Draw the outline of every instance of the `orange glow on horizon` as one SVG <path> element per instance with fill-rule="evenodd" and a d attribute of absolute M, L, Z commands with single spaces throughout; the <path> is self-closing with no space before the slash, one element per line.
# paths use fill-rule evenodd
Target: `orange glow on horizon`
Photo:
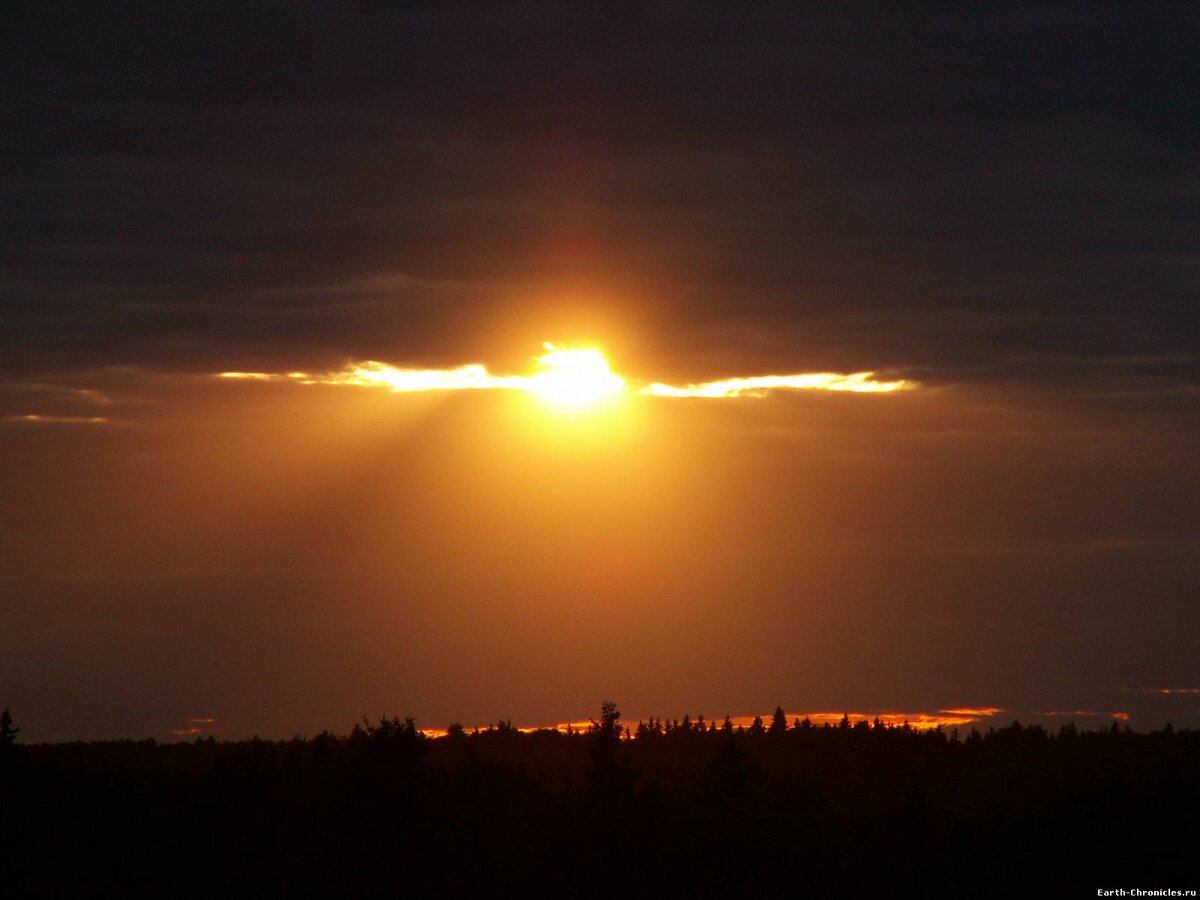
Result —
<path fill-rule="evenodd" d="M 951 727 L 970 724 L 1003 711 L 1001 708 L 988 707 L 975 709 L 940 710 L 936 712 L 912 712 L 882 711 L 869 713 L 861 712 L 833 712 L 785 713 L 789 726 L 797 719 L 808 718 L 815 726 L 839 725 L 845 717 L 853 725 L 864 721 L 872 725 L 877 718 L 883 725 L 891 727 L 902 727 L 906 725 L 915 730 L 931 730 L 941 727 Z M 754 717 L 737 717 L 732 719 L 733 725 L 749 725 Z M 769 720 L 769 716 L 763 716 L 764 723 Z"/>
<path fill-rule="evenodd" d="M 524 734 L 529 734 L 544 731 L 555 731 L 563 734 L 587 732 L 593 724 L 591 720 L 582 721 L 564 722 L 552 725 L 524 726 L 514 726 L 514 730 Z M 431 738 L 439 738 L 448 736 L 449 732 L 448 728 L 423 728 L 418 729 L 423 736 Z M 484 725 L 475 726 L 465 729 L 469 733 L 492 731 L 497 727 L 495 723 Z"/>
<path fill-rule="evenodd" d="M 790 731 L 795 722 L 807 719 L 816 727 L 837 726 L 847 717 L 852 726 L 862 722 L 873 724 L 877 718 L 884 726 L 901 728 L 906 725 L 912 730 L 925 731 L 971 724 L 1003 712 L 1004 708 L 994 707 L 941 709 L 935 713 L 882 711 L 868 713 L 860 712 L 790 712 L 784 714 Z M 590 719 L 535 726 L 516 726 L 514 730 L 527 734 L 540 731 L 556 731 L 563 734 L 587 732 L 593 724 Z M 750 729 L 756 717 L 766 726 L 770 723 L 771 713 L 758 716 L 749 715 L 729 716 L 732 728 Z M 427 737 L 438 738 L 447 736 L 448 728 L 422 728 L 421 733 Z M 496 727 L 494 723 L 466 728 L 468 732 L 485 732 Z M 724 717 L 705 720 L 706 727 L 716 726 L 719 730 L 723 725 Z M 632 732 L 636 731 L 639 719 L 630 719 L 622 723 Z"/>

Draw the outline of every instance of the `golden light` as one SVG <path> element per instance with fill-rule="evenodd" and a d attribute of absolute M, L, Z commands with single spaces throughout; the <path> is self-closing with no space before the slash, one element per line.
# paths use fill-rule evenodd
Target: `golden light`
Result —
<path fill-rule="evenodd" d="M 602 400 L 622 393 L 625 389 L 625 380 L 611 371 L 607 361 L 599 350 L 591 349 L 560 349 L 547 342 L 545 347 L 549 352 L 537 359 L 544 369 L 528 378 L 526 388 L 554 406 L 572 409 L 589 407 Z"/>
<path fill-rule="evenodd" d="M 655 382 L 641 389 L 641 393 L 652 396 L 679 398 L 692 397 L 713 399 L 746 396 L 761 396 L 769 391 L 781 389 L 863 393 L 883 393 L 911 388 L 913 383 L 905 380 L 875 381 L 873 372 L 868 371 L 848 374 L 828 373 L 804 373 L 789 375 L 772 375 L 732 378 L 679 387 Z"/>
<path fill-rule="evenodd" d="M 535 359 L 541 370 L 529 375 L 495 375 L 483 364 L 473 363 L 445 369 L 411 369 L 377 361 L 350 362 L 341 371 L 319 374 L 297 371 L 282 373 L 229 371 L 218 373 L 219 378 L 254 381 L 287 381 L 308 385 L 347 385 L 384 388 L 394 392 L 505 390 L 531 392 L 550 405 L 564 411 L 583 411 L 628 391 L 648 397 L 720 399 L 763 396 L 776 391 L 815 391 L 865 393 L 887 393 L 914 389 L 918 383 L 906 379 L 879 381 L 871 370 L 849 373 L 814 372 L 779 375 L 773 374 L 730 378 L 678 386 L 659 382 L 637 382 L 631 387 L 621 376 L 613 372 L 600 349 L 567 349 L 545 342 L 546 353 Z"/>

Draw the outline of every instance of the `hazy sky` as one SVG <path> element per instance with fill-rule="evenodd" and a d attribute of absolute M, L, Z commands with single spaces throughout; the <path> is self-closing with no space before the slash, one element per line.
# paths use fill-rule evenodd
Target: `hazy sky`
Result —
<path fill-rule="evenodd" d="M 0 696 L 30 740 L 156 735 L 193 727 L 231 736 L 345 730 L 364 715 L 415 714 L 420 724 L 578 720 L 614 697 L 628 716 L 839 710 L 998 706 L 1015 715 L 1078 711 L 1085 726 L 1127 711 L 1135 727 L 1200 724 L 1200 105 L 1200 17 L 1193 4 L 493 4 L 412 3 L 63 4 L 8 3 L 0 47 Z M 215 378 L 219 372 L 336 373 L 354 361 L 527 376 L 546 343 L 599 348 L 631 386 L 777 374 L 871 372 L 912 386 L 881 394 L 784 390 L 723 400 L 628 395 L 600 410 L 564 412 L 518 391 L 395 393 L 377 387 Z"/>

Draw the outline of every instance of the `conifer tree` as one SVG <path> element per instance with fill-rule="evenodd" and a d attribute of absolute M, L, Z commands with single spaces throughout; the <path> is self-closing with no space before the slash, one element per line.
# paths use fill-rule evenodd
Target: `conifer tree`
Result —
<path fill-rule="evenodd" d="M 0 715 L 0 748 L 6 748 L 15 744 L 17 734 L 19 733 L 20 729 L 14 726 L 10 708 L 6 707 Z"/>

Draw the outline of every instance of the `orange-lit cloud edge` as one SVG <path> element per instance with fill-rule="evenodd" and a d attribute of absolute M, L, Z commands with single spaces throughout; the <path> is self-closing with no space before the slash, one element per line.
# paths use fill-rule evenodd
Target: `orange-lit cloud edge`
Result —
<path fill-rule="evenodd" d="M 545 354 L 535 359 L 540 369 L 531 375 L 499 375 L 489 372 L 484 364 L 474 363 L 447 369 L 420 369 L 399 367 L 379 361 L 352 362 L 340 371 L 319 374 L 297 371 L 282 373 L 234 371 L 220 372 L 217 378 L 267 382 L 291 382 L 308 385 L 335 385 L 384 388 L 394 392 L 456 391 L 461 390 L 517 390 L 535 393 L 554 401 L 581 396 L 588 401 L 627 392 L 650 397 L 721 399 L 762 395 L 775 390 L 811 390 L 860 393 L 886 393 L 914 388 L 917 383 L 907 380 L 879 381 L 872 370 L 845 374 L 827 372 L 739 377 L 683 385 L 649 382 L 633 385 L 612 371 L 600 351 L 593 349 L 566 349 L 547 343 Z"/>

